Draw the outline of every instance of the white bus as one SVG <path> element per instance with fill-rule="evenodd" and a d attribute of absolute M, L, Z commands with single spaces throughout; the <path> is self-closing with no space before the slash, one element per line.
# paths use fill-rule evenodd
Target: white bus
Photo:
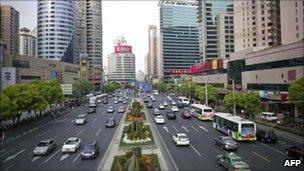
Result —
<path fill-rule="evenodd" d="M 256 124 L 253 122 L 232 114 L 226 113 L 214 113 L 213 126 L 216 129 L 230 136 L 236 140 L 243 141 L 255 141 L 256 139 Z"/>
<path fill-rule="evenodd" d="M 214 112 L 213 109 L 205 105 L 199 104 L 191 104 L 190 108 L 191 110 L 191 114 L 192 114 L 197 118 L 201 120 L 213 120 L 213 116 Z"/>
<path fill-rule="evenodd" d="M 177 98 L 179 102 L 180 102 L 185 106 L 189 106 L 190 105 L 190 101 L 189 98 L 182 96 L 181 96 Z"/>

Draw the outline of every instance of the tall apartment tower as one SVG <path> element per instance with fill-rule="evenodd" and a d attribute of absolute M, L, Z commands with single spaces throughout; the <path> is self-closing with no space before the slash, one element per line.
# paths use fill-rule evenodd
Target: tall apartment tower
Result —
<path fill-rule="evenodd" d="M 148 60 L 150 64 L 149 65 L 149 70 L 150 68 L 149 75 L 147 76 L 151 76 L 154 79 L 160 79 L 158 71 L 161 70 L 162 70 L 160 64 L 160 44 L 159 40 L 158 31 L 157 27 L 153 25 L 150 25 L 148 29 L 149 38 L 149 51 L 148 56 L 149 60 Z"/>
<path fill-rule="evenodd" d="M 281 45 L 281 39 L 280 6 L 280 0 L 261 0 L 257 1 L 253 0 L 243 0 L 241 1 L 234 1 L 234 20 L 235 26 L 234 33 L 235 47 L 235 51 L 239 51 L 245 49 L 253 47 L 264 48 Z"/>
<path fill-rule="evenodd" d="M 132 51 L 132 46 L 128 45 L 123 37 L 120 38 L 115 41 L 114 52 L 109 55 L 108 58 L 108 82 L 115 81 L 123 85 L 131 85 L 135 82 L 136 78 L 135 69 L 135 56 Z"/>
<path fill-rule="evenodd" d="M 300 0 L 285 1 L 280 0 L 280 10 L 281 26 L 281 30 L 282 44 L 288 44 L 296 42 L 302 40 L 304 37 L 304 15 L 303 17 L 304 9 L 304 1 Z"/>
<path fill-rule="evenodd" d="M 37 24 L 38 46 L 38 57 L 52 60 L 68 62 L 69 63 L 74 63 L 75 51 L 75 0 L 67 0 L 63 1 L 53 0 L 46 1 L 42 0 L 38 0 L 38 7 L 37 18 L 38 26 Z"/>
<path fill-rule="evenodd" d="M 20 45 L 19 49 L 20 55 L 25 55 L 32 56 L 36 57 L 37 53 L 37 37 L 34 36 L 36 35 L 32 35 L 29 29 L 25 28 L 21 28 L 19 34 Z"/>
<path fill-rule="evenodd" d="M 229 54 L 234 51 L 234 45 L 230 42 L 233 41 L 233 1 L 231 0 L 220 1 L 208 0 L 196 0 L 197 10 L 197 21 L 199 25 L 199 53 L 201 60 L 205 61 L 209 59 L 213 59 L 221 57 L 222 58 L 229 58 Z"/>
<path fill-rule="evenodd" d="M 89 68 L 91 69 L 95 68 L 102 69 L 102 4 L 101 0 L 88 0 L 84 1 L 76 1 L 76 55 L 75 62 L 78 63 L 82 54 L 87 54 L 88 56 Z"/>
<path fill-rule="evenodd" d="M 3 61 L 3 65 L 6 66 L 10 65 L 11 61 L 10 56 L 12 54 L 19 54 L 19 12 L 11 6 L 7 5 L 0 5 L 1 10 L 1 27 L 0 40 L 1 40 L 6 44 L 6 48 L 4 51 Z"/>
<path fill-rule="evenodd" d="M 183 0 L 159 0 L 160 12 L 160 40 L 162 61 L 163 75 L 163 81 L 170 81 L 170 71 L 175 70 L 189 69 L 191 65 L 195 64 L 199 59 L 199 53 L 198 30 L 198 24 L 196 21 L 196 7 L 195 3 Z"/>

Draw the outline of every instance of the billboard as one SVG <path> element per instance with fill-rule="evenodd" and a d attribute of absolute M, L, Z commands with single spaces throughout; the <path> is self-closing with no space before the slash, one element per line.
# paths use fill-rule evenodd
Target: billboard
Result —
<path fill-rule="evenodd" d="M 114 46 L 114 52 L 117 53 L 132 53 L 132 46 L 124 45 L 116 45 L 118 46 Z"/>

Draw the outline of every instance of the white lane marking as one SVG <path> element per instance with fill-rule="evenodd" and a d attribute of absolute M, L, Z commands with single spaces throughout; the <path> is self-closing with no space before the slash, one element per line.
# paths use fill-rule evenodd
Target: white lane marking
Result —
<path fill-rule="evenodd" d="M 26 154 L 31 155 L 33 154 L 33 151 L 30 152 Z"/>
<path fill-rule="evenodd" d="M 179 131 L 174 125 L 172 127 L 174 128 L 176 132 L 180 132 Z"/>
<path fill-rule="evenodd" d="M 69 127 L 64 130 L 67 131 L 72 127 Z"/>
<path fill-rule="evenodd" d="M 41 136 L 42 136 L 46 134 L 52 130 L 50 129 L 38 135 Z"/>
<path fill-rule="evenodd" d="M 76 119 L 70 121 L 72 124 L 75 120 Z"/>
<path fill-rule="evenodd" d="M 182 120 L 182 119 L 179 115 L 178 118 Z"/>
<path fill-rule="evenodd" d="M 24 149 L 15 154 L 6 158 L 3 162 L 4 163 L 12 159 L 13 159 L 26 150 L 27 149 Z"/>
<path fill-rule="evenodd" d="M 200 131 L 193 126 L 191 126 L 192 128 L 198 132 Z"/>
<path fill-rule="evenodd" d="M 73 161 L 74 162 L 77 160 L 81 153 L 80 151 L 79 153 Z"/>
<path fill-rule="evenodd" d="M 183 129 L 187 132 L 189 132 L 189 130 L 184 126 L 182 126 L 182 130 Z"/>
<path fill-rule="evenodd" d="M 7 167 L 2 171 L 5 171 L 13 167 L 13 165 L 11 165 Z"/>
<path fill-rule="evenodd" d="M 96 137 L 98 135 L 101 130 L 101 127 L 95 135 Z"/>
<path fill-rule="evenodd" d="M 203 129 L 204 131 L 208 132 L 208 130 L 204 127 L 200 125 L 199 124 L 199 128 Z"/>
<path fill-rule="evenodd" d="M 61 149 L 58 150 L 54 153 L 46 160 L 45 159 L 45 163 L 46 163 L 59 152 Z"/>
<path fill-rule="evenodd" d="M 37 156 L 33 158 L 31 162 L 33 162 L 41 158 L 41 156 Z"/>
<path fill-rule="evenodd" d="M 69 157 L 69 154 L 63 154 L 60 160 L 60 162 Z"/>
<path fill-rule="evenodd" d="M 253 154 L 265 160 L 266 162 L 271 163 L 271 161 L 267 158 L 261 155 L 254 151 L 251 151 Z"/>
<path fill-rule="evenodd" d="M 59 137 L 58 133 L 56 136 L 51 139 L 55 139 Z"/>
<path fill-rule="evenodd" d="M 1 153 L 5 152 L 6 150 L 7 149 L 2 149 L 0 152 Z"/>
<path fill-rule="evenodd" d="M 163 126 L 163 130 L 164 129 L 167 131 L 165 132 L 169 132 L 168 128 L 165 126 Z"/>
<path fill-rule="evenodd" d="M 4 157 L 3 156 L 12 152 L 16 149 L 15 148 L 13 149 L 12 149 L 0 155 L 0 157 Z"/>
<path fill-rule="evenodd" d="M 277 152 L 283 155 L 286 155 L 284 153 L 272 147 L 270 147 L 270 146 L 263 143 L 259 143 L 264 146 Z"/>
<path fill-rule="evenodd" d="M 81 134 L 85 129 L 84 127 L 80 132 L 76 134 L 77 136 Z"/>
<path fill-rule="evenodd" d="M 197 151 L 199 150 L 195 149 L 190 143 L 190 147 L 201 157 L 202 155 Z"/>
<path fill-rule="evenodd" d="M 67 119 L 64 123 L 70 122 L 70 119 Z"/>
<path fill-rule="evenodd" d="M 99 118 L 96 118 L 92 121 L 94 122 Z"/>

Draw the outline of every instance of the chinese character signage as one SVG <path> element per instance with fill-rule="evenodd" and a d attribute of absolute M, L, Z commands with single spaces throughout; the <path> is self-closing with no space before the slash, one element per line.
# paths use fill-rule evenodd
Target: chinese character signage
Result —
<path fill-rule="evenodd" d="M 132 53 L 132 46 L 122 45 L 118 45 L 120 46 L 114 46 L 114 52 L 117 53 Z"/>

